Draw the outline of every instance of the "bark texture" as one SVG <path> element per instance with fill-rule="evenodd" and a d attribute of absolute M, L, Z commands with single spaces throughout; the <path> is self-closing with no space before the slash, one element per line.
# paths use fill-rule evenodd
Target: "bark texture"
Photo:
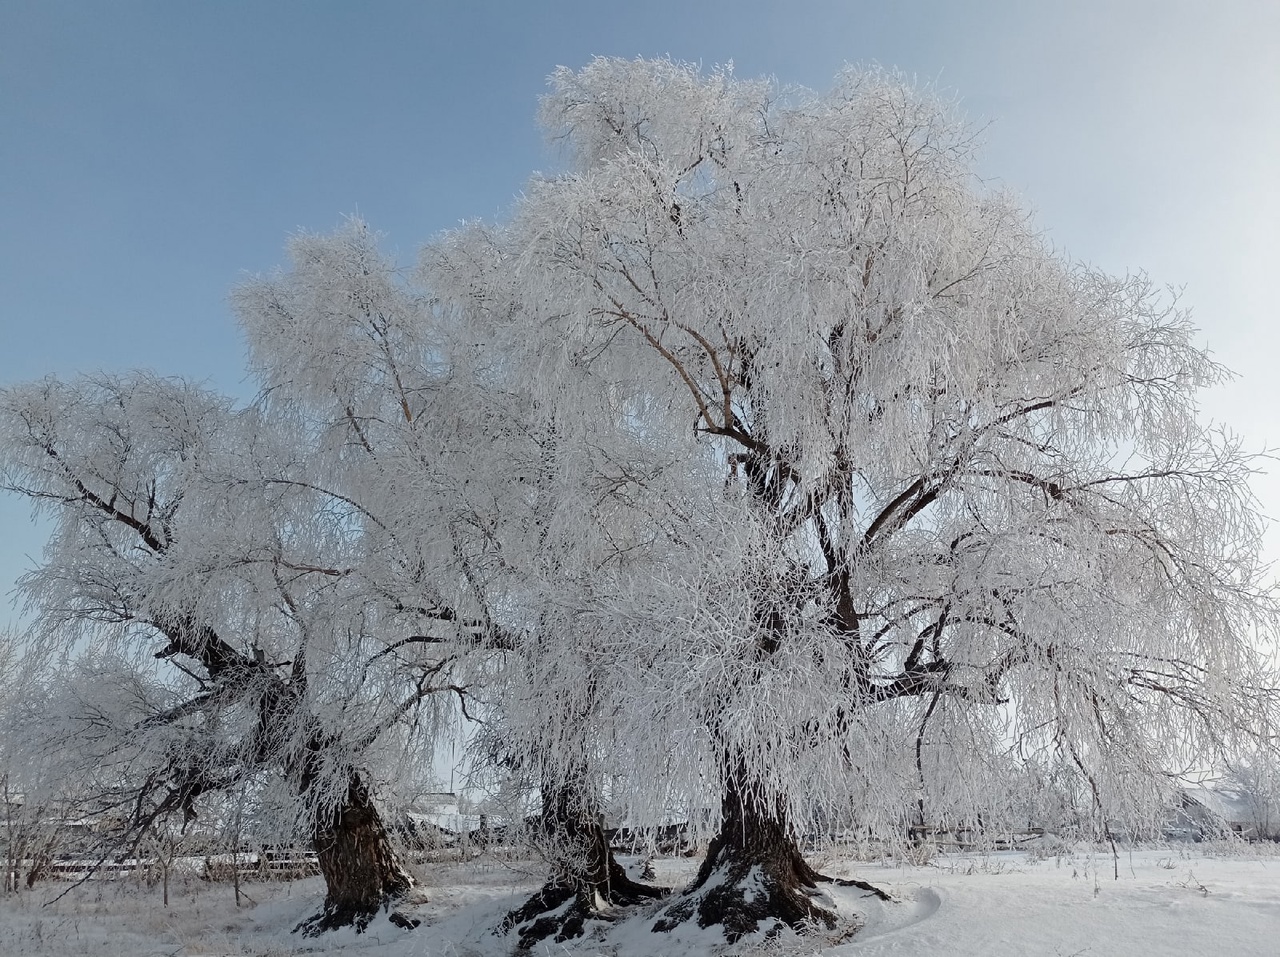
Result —
<path fill-rule="evenodd" d="M 799 930 L 815 927 L 833 928 L 837 917 L 814 901 L 818 883 L 829 880 L 809 867 L 787 830 L 785 814 L 777 803 L 745 791 L 738 782 L 746 777 L 729 775 L 722 798 L 722 822 L 719 832 L 712 841 L 697 876 L 678 901 L 664 910 L 653 930 L 668 931 L 692 919 L 702 928 L 720 925 L 730 943 L 762 929 L 772 935 L 787 926 Z"/>
<path fill-rule="evenodd" d="M 295 930 L 309 937 L 350 925 L 362 932 L 381 909 L 389 910 L 413 888 L 413 878 L 403 866 L 390 842 L 386 828 L 360 775 L 353 770 L 349 773 L 347 794 L 342 805 L 318 819 L 314 827 L 313 838 L 320 869 L 326 883 L 326 895 L 322 911 L 299 924 Z M 391 911 L 391 922 L 407 929 L 417 926 L 418 921 Z"/>
<path fill-rule="evenodd" d="M 583 936 L 588 920 L 609 920 L 611 908 L 634 905 L 661 898 L 667 890 L 633 881 L 614 857 L 597 814 L 581 788 L 561 786 L 544 788 L 543 825 L 553 849 L 552 874 L 546 884 L 524 904 L 506 915 L 498 932 L 518 934 L 517 950 L 524 951 L 549 938 L 559 942 Z"/>

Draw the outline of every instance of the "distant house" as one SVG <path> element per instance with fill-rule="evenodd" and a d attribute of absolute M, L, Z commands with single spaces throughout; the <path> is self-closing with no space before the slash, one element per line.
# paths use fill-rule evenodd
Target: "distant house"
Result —
<path fill-rule="evenodd" d="M 1241 791 L 1222 788 L 1186 788 L 1181 793 L 1181 805 L 1175 815 L 1174 821 L 1166 833 L 1170 838 L 1198 840 L 1231 833 L 1248 840 L 1280 840 L 1280 813 L 1266 801 L 1257 799 Z"/>
<path fill-rule="evenodd" d="M 420 848 L 434 848 L 460 846 L 467 844 L 487 844 L 492 838 L 491 828 L 501 827 L 502 821 L 482 814 L 465 812 L 458 796 L 451 792 L 437 792 L 419 795 L 410 808 L 402 812 L 394 825 L 402 834 L 407 843 Z"/>
<path fill-rule="evenodd" d="M 419 795 L 412 805 L 412 809 L 415 813 L 428 816 L 437 816 L 443 818 L 452 818 L 460 815 L 460 802 L 457 794 L 453 792 L 430 792 Z"/>

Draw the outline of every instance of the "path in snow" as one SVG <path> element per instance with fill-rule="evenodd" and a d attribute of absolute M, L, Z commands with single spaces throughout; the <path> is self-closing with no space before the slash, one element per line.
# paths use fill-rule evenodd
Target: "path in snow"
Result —
<path fill-rule="evenodd" d="M 951 957 L 1013 957 L 1023 955 L 1067 955 L 1158 957 L 1220 955 L 1235 957 L 1280 957 L 1280 860 L 1181 857 L 1177 850 L 1122 854 L 1118 881 L 1109 855 L 1083 856 L 1036 862 L 1015 855 L 940 861 L 941 866 L 899 870 L 862 867 L 860 877 L 882 883 L 905 900 L 887 905 L 873 899 L 841 897 L 844 906 L 864 913 L 868 923 L 851 941 L 822 952 L 835 957 L 936 954 Z"/>

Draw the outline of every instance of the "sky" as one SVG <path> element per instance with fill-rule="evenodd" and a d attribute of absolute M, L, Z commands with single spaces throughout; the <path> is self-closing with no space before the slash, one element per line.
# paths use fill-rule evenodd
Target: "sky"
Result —
<path fill-rule="evenodd" d="M 298 230 L 327 231 L 355 213 L 386 234 L 386 246 L 409 264 L 420 244 L 465 219 L 501 217 L 532 173 L 558 165 L 535 122 L 537 100 L 555 66 L 581 67 L 594 56 L 661 56 L 822 89 L 845 64 L 882 63 L 952 95 L 984 136 L 980 175 L 1019 194 L 1051 241 L 1067 255 L 1117 273 L 1141 271 L 1181 292 L 1208 346 L 1239 377 L 1204 398 L 1203 415 L 1238 432 L 1249 450 L 1280 446 L 1276 284 L 1280 271 L 1280 4 L 1270 0 L 1076 0 L 1052 3 L 1035 0 L 829 0 L 663 0 L 617 5 L 588 0 L 322 3 L 303 0 L 221 0 L 211 3 L 0 0 L 0 385 L 44 377 L 144 368 L 197 381 L 248 400 L 243 344 L 226 298 L 236 282 L 282 263 L 284 240 Z M 45 534 L 21 499 L 0 492 L 0 626 L 21 616 L 10 604 L 17 577 L 38 558 Z M 1263 475 L 1254 486 L 1268 514 L 1280 516 L 1280 475 Z M 1280 558 L 1280 535 L 1272 533 L 1270 553 Z"/>

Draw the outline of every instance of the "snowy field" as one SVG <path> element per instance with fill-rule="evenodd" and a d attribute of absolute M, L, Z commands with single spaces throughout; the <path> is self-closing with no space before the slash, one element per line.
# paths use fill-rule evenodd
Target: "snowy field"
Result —
<path fill-rule="evenodd" d="M 936 857 L 926 865 L 818 862 L 830 873 L 867 879 L 888 889 L 898 901 L 884 904 L 842 887 L 831 890 L 829 900 L 849 921 L 829 934 L 717 945 L 703 933 L 649 934 L 642 914 L 584 941 L 542 944 L 535 955 L 640 955 L 761 954 L 866 957 L 873 955 L 1055 955 L 1227 955 L 1276 957 L 1280 952 L 1280 856 L 1220 855 L 1199 844 L 1159 850 L 1121 851 L 1118 881 L 1110 854 L 1081 850 L 1036 860 L 1023 853 Z M 54 904 L 43 903 L 62 886 L 48 885 L 0 901 L 0 955 L 44 957 L 278 957 L 309 952 L 385 957 L 495 957 L 511 953 L 513 943 L 490 933 L 502 915 L 538 885 L 538 875 L 524 865 L 483 860 L 467 864 L 434 865 L 424 875 L 423 901 L 408 908 L 425 923 L 410 934 L 378 921 L 363 935 L 337 934 L 318 941 L 295 938 L 288 930 L 315 910 L 324 888 L 318 878 L 290 883 L 244 885 L 253 902 L 236 908 L 231 886 L 187 880 L 170 887 L 170 907 L 163 907 L 159 889 L 121 880 L 91 882 Z M 694 861 L 656 861 L 659 881 L 678 885 L 691 875 Z"/>

